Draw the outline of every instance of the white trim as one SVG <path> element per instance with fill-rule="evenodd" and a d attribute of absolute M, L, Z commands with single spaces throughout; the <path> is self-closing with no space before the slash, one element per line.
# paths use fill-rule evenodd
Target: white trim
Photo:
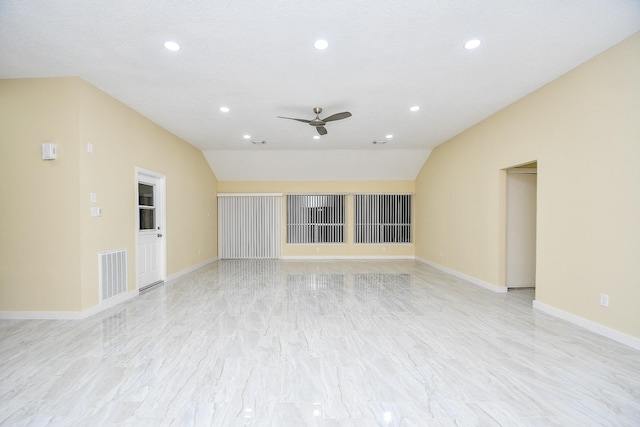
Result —
<path fill-rule="evenodd" d="M 193 272 L 210 264 L 217 261 L 219 259 L 217 258 L 212 258 L 205 261 L 195 265 L 191 267 L 181 271 L 173 274 L 167 277 L 165 283 L 179 278 Z"/>
<path fill-rule="evenodd" d="M 83 311 L 0 311 L 0 319 L 39 320 L 79 320 L 87 318 L 135 297 L 139 295 L 138 290 L 133 290 L 113 297 L 95 306 Z"/>
<path fill-rule="evenodd" d="M 508 174 L 537 174 L 537 168 L 511 168 L 506 170 Z"/>
<path fill-rule="evenodd" d="M 340 195 L 347 196 L 353 193 L 345 192 L 297 192 L 293 192 L 291 193 L 286 193 L 287 196 L 292 195 L 304 195 L 315 196 L 336 195 Z"/>
<path fill-rule="evenodd" d="M 635 337 L 613 329 L 571 313 L 562 310 L 538 301 L 534 300 L 532 304 L 533 308 L 534 308 L 552 316 L 556 317 L 574 324 L 595 333 L 631 347 L 640 350 L 640 338 Z"/>
<path fill-rule="evenodd" d="M 283 256 L 279 259 L 286 260 L 357 260 L 414 260 L 416 257 L 408 255 L 406 256 L 359 256 L 335 256 L 329 255 L 327 256 Z"/>
<path fill-rule="evenodd" d="M 505 293 L 508 291 L 507 287 L 499 286 L 465 274 L 460 272 L 441 265 L 426 259 L 416 257 L 416 260 L 420 262 L 428 265 L 459 278 L 497 293 Z"/>
<path fill-rule="evenodd" d="M 282 197 L 284 193 L 219 193 L 218 192 L 217 197 L 249 197 L 256 196 L 277 197 Z"/>
<path fill-rule="evenodd" d="M 411 192 L 402 192 L 398 193 L 390 192 L 354 192 L 352 193 L 347 193 L 345 194 L 352 195 L 411 195 L 415 195 L 415 193 Z"/>

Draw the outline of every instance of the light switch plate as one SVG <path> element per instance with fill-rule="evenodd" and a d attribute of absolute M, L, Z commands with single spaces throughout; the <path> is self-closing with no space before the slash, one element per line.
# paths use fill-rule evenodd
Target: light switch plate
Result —
<path fill-rule="evenodd" d="M 45 160 L 51 160 L 56 159 L 56 147 L 54 143 L 50 142 L 46 142 L 42 144 L 42 159 Z"/>

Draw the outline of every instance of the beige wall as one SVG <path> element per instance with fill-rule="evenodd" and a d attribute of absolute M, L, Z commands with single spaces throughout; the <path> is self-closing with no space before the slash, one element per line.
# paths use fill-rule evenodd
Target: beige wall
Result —
<path fill-rule="evenodd" d="M 3 213 L 2 266 L 0 273 L 0 311 L 79 311 L 98 305 L 98 252 L 124 248 L 128 250 L 129 290 L 136 290 L 136 255 L 135 240 L 137 191 L 135 168 L 140 167 L 165 175 L 167 186 L 167 274 L 172 275 L 217 256 L 217 220 L 216 179 L 200 151 L 81 79 L 80 78 L 0 80 L 0 106 L 2 113 L 2 159 L 3 205 L 14 206 L 9 213 Z M 40 143 L 47 140 L 56 141 L 59 159 L 52 161 L 40 160 Z M 102 217 L 90 217 L 90 206 L 102 207 Z M 97 204 L 90 203 L 90 192 L 97 194 Z M 87 153 L 87 143 L 93 144 L 94 153 Z M 5 253 L 13 253 L 11 262 L 6 261 Z"/>
<path fill-rule="evenodd" d="M 57 79 L 54 84 L 45 80 L 0 80 L 0 310 L 77 310 L 80 306 L 80 232 L 78 150 L 78 117 L 79 113 L 78 84 L 74 79 Z M 41 142 L 55 141 L 59 159 L 45 161 L 41 159 Z"/>
<path fill-rule="evenodd" d="M 292 194 L 337 193 L 413 193 L 415 189 L 413 181 L 277 181 L 273 182 L 253 181 L 249 182 L 229 181 L 220 181 L 218 187 L 219 193 L 275 193 Z M 414 244 L 383 244 L 371 245 L 353 244 L 352 198 L 347 198 L 346 213 L 346 243 L 338 245 L 328 244 L 286 244 L 286 215 L 283 214 L 282 257 L 413 257 L 415 249 Z M 282 212 L 286 212 L 286 199 L 283 198 Z"/>
<path fill-rule="evenodd" d="M 548 305 L 636 337 L 640 335 L 640 171 L 640 33 L 619 44 L 435 149 L 416 180 L 417 222 L 416 256 L 497 285 L 504 285 L 504 244 L 505 174 L 503 169 L 533 161 L 538 161 L 537 265 L 536 300 Z M 608 309 L 599 306 L 599 293 L 607 293 L 611 299 Z"/>

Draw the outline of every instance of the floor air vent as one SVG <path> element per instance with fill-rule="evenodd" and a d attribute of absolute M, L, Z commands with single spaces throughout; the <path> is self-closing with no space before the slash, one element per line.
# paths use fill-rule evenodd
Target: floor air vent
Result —
<path fill-rule="evenodd" d="M 127 290 L 127 253 L 126 249 L 99 253 L 99 274 L 100 296 L 101 302 L 126 292 Z"/>
<path fill-rule="evenodd" d="M 142 294 L 149 291 L 154 289 L 159 286 L 164 284 L 164 281 L 160 280 L 159 280 L 148 285 L 140 287 L 139 290 L 139 294 Z"/>

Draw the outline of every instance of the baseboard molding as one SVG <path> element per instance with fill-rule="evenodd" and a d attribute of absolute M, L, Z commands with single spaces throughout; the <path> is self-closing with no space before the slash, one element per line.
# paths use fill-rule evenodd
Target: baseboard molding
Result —
<path fill-rule="evenodd" d="M 416 257 L 415 259 L 420 262 L 435 268 L 451 275 L 487 289 L 499 293 L 505 293 L 509 290 L 503 286 L 499 286 L 465 274 L 447 267 L 441 265 L 426 259 Z"/>
<path fill-rule="evenodd" d="M 191 273 L 217 261 L 219 258 L 212 258 L 197 264 L 191 267 L 181 271 L 173 274 L 169 276 L 165 279 L 165 283 L 174 280 Z"/>
<path fill-rule="evenodd" d="M 78 320 L 87 318 L 124 302 L 139 295 L 139 291 L 137 290 L 127 292 L 104 301 L 97 305 L 82 311 L 0 311 L 0 319 L 27 320 Z M 166 281 L 174 280 L 199 269 L 218 260 L 214 258 L 198 264 L 192 267 L 169 276 Z"/>
<path fill-rule="evenodd" d="M 335 256 L 329 255 L 327 256 L 283 256 L 279 259 L 286 260 L 304 260 L 308 261 L 321 260 L 350 260 L 354 261 L 361 260 L 414 260 L 416 257 L 408 255 L 406 256 Z"/>
<path fill-rule="evenodd" d="M 552 316 L 556 317 L 574 324 L 595 333 L 631 347 L 640 351 L 640 339 L 635 337 L 610 328 L 576 315 L 562 310 L 538 301 L 534 300 L 532 304 L 534 308 Z"/>
<path fill-rule="evenodd" d="M 120 294 L 86 310 L 80 311 L 4 311 L 0 312 L 0 319 L 27 320 L 79 320 L 87 318 L 105 310 L 115 306 L 135 297 L 139 295 L 137 290 Z"/>

